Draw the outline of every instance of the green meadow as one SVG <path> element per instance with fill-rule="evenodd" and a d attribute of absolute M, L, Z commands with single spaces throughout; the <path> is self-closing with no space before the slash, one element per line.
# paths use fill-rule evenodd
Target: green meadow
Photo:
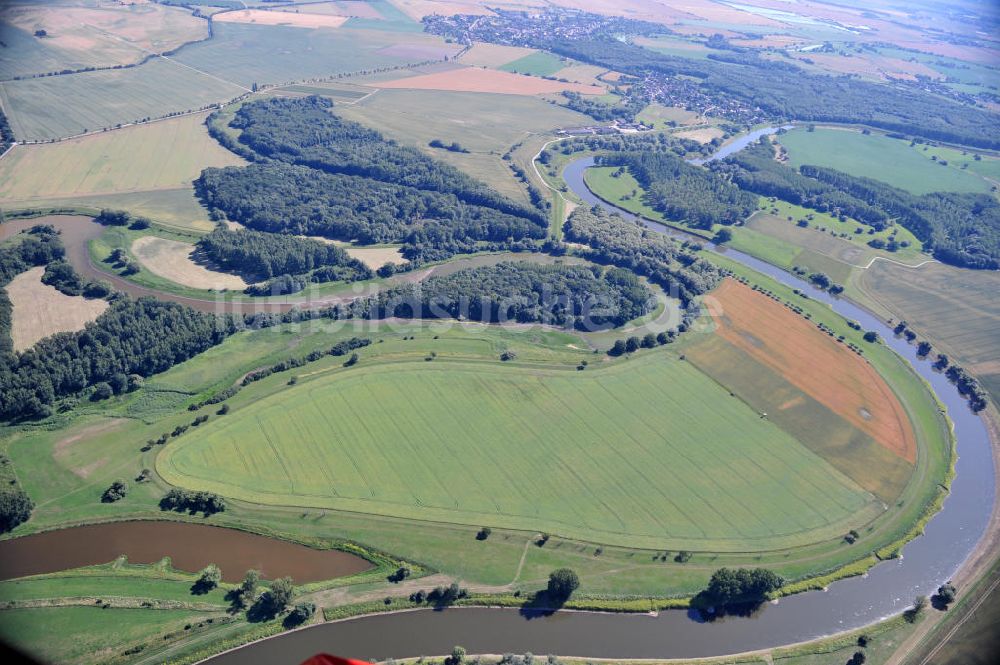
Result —
<path fill-rule="evenodd" d="M 875 133 L 868 135 L 852 130 L 817 127 L 813 132 L 803 128 L 796 128 L 779 137 L 780 143 L 788 150 L 789 164 L 795 167 L 805 164 L 829 167 L 857 176 L 870 177 L 917 194 L 922 194 L 935 191 L 989 192 L 992 184 L 980 176 L 946 159 L 932 160 L 933 153 L 920 144 L 911 146 L 909 142 Z"/>
<path fill-rule="evenodd" d="M 503 65 L 499 69 L 503 71 L 512 72 L 537 76 L 550 76 L 554 74 L 565 67 L 566 63 L 558 57 L 546 52 L 536 52 Z"/>
<path fill-rule="evenodd" d="M 872 501 L 861 489 L 697 370 L 668 352 L 651 352 L 640 362 L 593 363 L 588 369 L 524 367 L 517 362 L 483 371 L 481 364 L 449 359 L 449 344 L 441 344 L 441 353 L 431 362 L 388 363 L 302 372 L 296 385 L 168 445 L 157 461 L 157 471 L 173 484 L 260 503 L 341 509 L 420 519 L 549 531 L 611 543 L 738 551 L 796 545 L 843 532 Z"/>

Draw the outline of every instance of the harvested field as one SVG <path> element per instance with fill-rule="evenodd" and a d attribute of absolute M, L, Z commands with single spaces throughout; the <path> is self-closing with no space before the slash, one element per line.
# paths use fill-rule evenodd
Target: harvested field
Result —
<path fill-rule="evenodd" d="M 196 248 L 192 244 L 151 236 L 144 236 L 133 241 L 131 250 L 143 267 L 158 276 L 184 286 L 201 289 L 229 290 L 243 290 L 248 284 L 243 278 L 237 275 L 217 271 L 191 257 Z"/>
<path fill-rule="evenodd" d="M 308 14 L 315 14 L 372 19 L 383 19 L 380 13 L 370 4 L 364 0 L 341 0 L 334 2 L 324 2 L 308 4 L 305 9 Z M 289 12 L 301 12 L 300 8 L 295 6 L 277 7 L 270 11 Z"/>
<path fill-rule="evenodd" d="M 59 3 L 5 3 L 0 24 L 0 35 L 5 43 L 4 57 L 0 59 L 0 76 L 7 78 L 15 76 L 89 67 L 131 64 L 139 61 L 146 55 L 145 51 L 163 52 L 174 49 L 187 42 L 207 38 L 207 24 L 182 8 L 154 4 L 128 5 L 107 2 L 91 3 L 86 6 L 69 6 Z M 33 36 L 34 30 L 43 29 L 48 33 L 42 40 Z"/>
<path fill-rule="evenodd" d="M 380 362 L 369 354 L 388 353 L 388 347 L 363 352 L 360 366 L 345 370 L 336 364 L 300 377 L 297 387 L 285 388 L 283 379 L 258 383 L 243 399 L 270 390 L 270 397 L 247 402 L 247 416 L 214 420 L 165 448 L 156 466 L 169 482 L 260 503 L 337 508 L 377 514 L 469 524 L 483 523 L 585 536 L 609 543 L 686 543 L 713 550 L 767 548 L 834 536 L 881 513 L 881 506 L 849 479 L 688 364 L 665 352 L 651 353 L 640 362 L 621 362 L 584 372 L 499 365 L 484 373 L 481 362 L 463 362 L 461 348 L 442 341 L 436 362 Z M 459 492 L 441 479 L 455 472 L 469 480 Z M 477 445 L 452 445 L 464 439 Z"/>
<path fill-rule="evenodd" d="M 12 305 L 12 321 L 11 332 L 14 350 L 26 350 L 42 339 L 58 332 L 70 332 L 82 329 L 86 323 L 95 320 L 110 304 L 103 299 L 88 299 L 81 297 L 64 295 L 56 289 L 41 282 L 45 267 L 36 267 L 16 276 L 5 288 Z"/>
<path fill-rule="evenodd" d="M 878 260 L 854 282 L 866 298 L 866 303 L 881 315 L 905 321 L 922 338 L 926 337 L 935 346 L 935 352 L 946 353 L 956 362 L 986 377 L 993 398 L 1000 404 L 1000 382 L 995 361 L 1000 357 L 1000 298 L 1000 272 L 962 269 L 938 263 L 932 263 L 913 269 Z"/>
<path fill-rule="evenodd" d="M 387 263 L 401 264 L 406 262 L 400 249 L 396 247 L 356 247 L 342 241 L 338 241 L 319 236 L 300 236 L 341 247 L 352 257 L 359 260 L 374 271 Z"/>
<path fill-rule="evenodd" d="M 693 140 L 703 144 L 709 143 L 714 139 L 723 137 L 724 133 L 719 127 L 707 127 L 704 128 L 688 130 L 676 133 L 675 137 Z"/>
<path fill-rule="evenodd" d="M 458 61 L 466 65 L 496 68 L 531 54 L 535 51 L 529 48 L 481 43 L 475 43 L 470 50 L 462 55 Z"/>
<path fill-rule="evenodd" d="M 391 4 L 415 21 L 420 21 L 423 17 L 434 14 L 446 16 L 459 14 L 490 15 L 494 14 L 486 6 L 472 2 L 465 2 L 450 0 L 391 0 Z"/>
<path fill-rule="evenodd" d="M 871 54 L 845 56 L 829 54 L 809 53 L 795 57 L 799 60 L 808 59 L 816 66 L 824 70 L 841 74 L 858 74 L 869 78 L 884 79 L 899 79 L 916 80 L 917 75 L 927 76 L 933 79 L 944 78 L 939 72 L 921 63 Z"/>
<path fill-rule="evenodd" d="M 593 65 L 577 64 L 564 67 L 553 74 L 556 79 L 565 79 L 574 82 L 590 85 L 603 85 L 603 83 L 598 77 L 608 72 L 606 68 L 598 67 Z M 614 80 L 616 77 L 609 76 L 608 80 Z"/>
<path fill-rule="evenodd" d="M 379 248 L 349 247 L 344 248 L 350 256 L 361 261 L 367 266 L 372 269 L 376 269 L 388 263 L 401 264 L 405 262 L 400 249 L 392 247 Z"/>
<path fill-rule="evenodd" d="M 245 9 L 218 13 L 213 16 L 213 22 L 234 23 L 247 23 L 259 25 L 284 26 L 307 28 L 337 28 L 344 24 L 349 18 L 336 15 L 289 12 L 277 12 L 253 9 Z"/>
<path fill-rule="evenodd" d="M 18 145 L 0 161 L 0 203 L 28 203 L 30 200 L 182 188 L 189 189 L 203 168 L 245 164 L 243 160 L 221 146 L 209 136 L 204 124 L 207 112 L 50 144 Z"/>
<path fill-rule="evenodd" d="M 206 75 L 163 59 L 154 59 L 138 67 L 4 82 L 0 84 L 0 100 L 16 135 L 22 140 L 49 139 L 97 131 L 149 117 L 156 117 L 227 101 L 247 91 L 244 87 Z M 188 53 L 205 46 L 198 44 L 182 51 Z"/>
<path fill-rule="evenodd" d="M 913 431 L 904 409 L 888 385 L 866 361 L 816 328 L 813 324 L 784 306 L 732 279 L 728 279 L 711 294 L 717 307 L 716 335 L 778 374 L 806 394 L 898 456 L 911 463 L 916 460 L 916 444 Z"/>
<path fill-rule="evenodd" d="M 377 87 L 388 88 L 417 89 L 527 95 L 549 94 L 568 90 L 588 95 L 600 95 L 606 91 L 601 87 L 574 83 L 562 83 L 535 77 L 488 69 L 466 67 L 372 84 Z"/>

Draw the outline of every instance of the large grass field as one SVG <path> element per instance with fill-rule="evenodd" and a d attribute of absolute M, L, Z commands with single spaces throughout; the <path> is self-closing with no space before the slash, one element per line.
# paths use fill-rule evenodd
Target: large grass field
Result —
<path fill-rule="evenodd" d="M 796 167 L 806 164 L 830 167 L 857 176 L 870 177 L 918 194 L 936 191 L 989 192 L 993 184 L 976 174 L 962 169 L 960 163 L 932 161 L 930 149 L 926 151 L 922 145 L 911 146 L 906 140 L 895 139 L 876 133 L 865 135 L 858 131 L 820 127 L 811 132 L 802 128 L 794 129 L 779 137 L 780 142 L 788 151 L 790 165 Z"/>
<path fill-rule="evenodd" d="M 148 117 L 160 117 L 169 113 L 196 109 L 206 105 L 229 100 L 247 91 L 240 87 L 163 59 L 155 59 L 139 67 L 119 70 L 101 71 L 0 83 L 0 98 L 13 130 L 19 140 L 33 140 L 63 137 L 131 122 Z"/>
<path fill-rule="evenodd" d="M 0 638 L 15 647 L 23 649 L 48 662 L 68 663 L 125 662 L 119 659 L 122 647 L 142 643 L 159 634 L 184 633 L 186 625 L 194 624 L 211 616 L 187 610 L 128 609 L 72 606 L 48 608 L 0 610 Z M 216 617 L 224 616 L 220 611 Z"/>
<path fill-rule="evenodd" d="M 793 545 L 842 533 L 872 506 L 874 498 L 695 369 L 667 352 L 652 353 L 641 363 L 618 363 L 584 372 L 496 366 L 486 375 L 480 365 L 451 361 L 444 350 L 434 362 L 387 364 L 300 375 L 299 385 L 253 406 L 251 412 L 222 420 L 164 449 L 156 468 L 169 482 L 263 503 L 334 508 L 412 518 L 541 530 L 623 544 L 739 551 Z"/>
<path fill-rule="evenodd" d="M 94 205 L 93 198 L 132 194 L 137 203 L 142 195 L 154 192 L 178 192 L 193 200 L 192 182 L 205 167 L 243 164 L 243 160 L 223 148 L 209 136 L 204 125 L 205 114 L 196 114 L 50 144 L 16 146 L 0 163 L 0 205 L 11 208 L 44 205 Z M 140 204 L 127 206 L 133 213 L 159 217 L 161 211 L 154 206 Z M 169 206 L 172 218 L 183 214 L 189 207 L 172 202 Z M 186 221 L 207 220 L 206 211 L 199 211 L 198 216 Z"/>

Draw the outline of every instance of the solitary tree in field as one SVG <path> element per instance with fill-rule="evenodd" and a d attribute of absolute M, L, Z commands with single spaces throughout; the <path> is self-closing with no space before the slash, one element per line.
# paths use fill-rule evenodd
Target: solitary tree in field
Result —
<path fill-rule="evenodd" d="M 566 568 L 561 568 L 554 571 L 550 574 L 547 589 L 547 593 L 550 598 L 564 603 L 579 586 L 579 579 L 577 574 L 573 570 Z"/>
<path fill-rule="evenodd" d="M 216 564 L 212 563 L 206 566 L 200 573 L 198 578 L 192 588 L 192 593 L 197 594 L 205 594 L 217 587 L 222 580 L 222 573 L 220 568 Z"/>
<path fill-rule="evenodd" d="M 255 599 L 260 579 L 260 572 L 252 569 L 247 571 L 242 581 L 238 590 L 239 600 L 244 607 L 250 605 Z"/>

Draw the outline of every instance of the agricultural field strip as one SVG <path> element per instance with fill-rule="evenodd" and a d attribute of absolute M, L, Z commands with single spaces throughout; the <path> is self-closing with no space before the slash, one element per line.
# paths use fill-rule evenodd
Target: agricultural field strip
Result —
<path fill-rule="evenodd" d="M 364 478 L 361 484 L 354 482 L 354 493 L 357 500 L 370 501 L 377 497 L 379 503 L 388 503 L 409 506 L 416 501 L 420 504 L 454 512 L 455 499 L 453 495 L 446 493 L 437 495 L 437 499 L 414 499 L 414 491 L 398 492 L 377 492 L 363 470 L 374 468 L 391 471 L 393 466 L 378 450 L 364 451 L 344 449 L 344 455 L 351 460 L 354 470 L 354 478 Z M 530 465 L 525 467 L 524 459 L 531 459 L 532 455 L 537 452 L 530 449 L 531 419 L 521 424 L 517 407 L 505 403 L 501 395 L 495 394 L 496 386 L 481 385 L 477 388 L 490 394 L 502 414 L 502 420 L 512 422 L 517 429 L 516 438 L 525 437 L 525 448 L 520 449 L 515 457 L 513 471 L 505 480 L 518 489 L 519 498 L 529 507 L 529 513 L 538 509 L 527 499 L 538 494 L 539 488 L 530 482 L 532 471 Z M 340 422 L 345 432 L 345 438 L 352 441 L 364 438 L 395 441 L 404 437 L 412 428 L 399 425 L 398 414 L 383 411 L 371 419 L 355 423 L 353 419 Z M 564 412 L 572 407 L 563 400 L 568 399 L 565 395 L 572 395 L 572 399 L 581 399 L 587 402 L 587 409 L 611 417 L 605 409 L 610 407 L 600 407 L 602 403 L 614 404 L 615 409 L 623 410 L 632 418 L 636 418 L 640 412 L 628 408 L 627 404 L 607 389 L 602 387 L 599 399 L 595 400 L 571 389 L 560 397 L 549 390 L 545 398 L 558 402 Z M 329 476 L 324 473 L 323 489 L 317 494 L 316 483 L 307 481 L 306 485 L 294 483 L 300 472 L 304 474 L 321 467 L 325 462 L 321 459 L 315 459 L 316 451 L 312 449 L 307 457 L 297 464 L 298 472 L 286 470 L 286 476 L 281 482 L 291 485 L 294 496 L 306 495 L 317 496 L 329 496 Z M 684 520 L 688 528 L 692 528 L 698 532 L 697 536 L 693 533 L 689 535 L 697 537 L 704 534 L 704 530 L 696 526 L 695 520 L 680 511 L 691 510 L 691 504 L 704 510 L 705 504 L 712 505 L 692 483 L 674 473 L 659 462 L 652 465 L 671 479 L 667 485 L 682 487 L 695 498 L 686 500 L 687 505 L 675 503 L 679 514 L 685 515 Z M 580 448 L 578 443 L 571 437 L 565 440 L 565 430 L 572 430 L 574 421 L 571 412 L 559 414 L 556 441 L 567 450 L 575 450 L 574 454 L 590 460 L 588 464 L 590 473 L 599 472 L 601 465 L 592 461 L 593 452 Z M 656 484 L 651 478 L 644 476 L 644 470 L 631 462 L 625 452 L 611 451 L 601 451 L 608 462 L 628 469 L 628 473 L 643 478 L 643 482 L 655 488 Z M 650 455 L 650 451 L 641 444 L 642 436 L 656 437 L 657 431 L 649 429 L 627 437 L 630 451 L 634 450 L 646 456 Z M 242 449 L 240 454 L 252 458 L 243 469 L 247 470 L 254 468 L 264 468 L 268 466 L 267 455 L 260 457 L 260 449 L 251 453 Z M 721 452 L 717 461 L 725 467 L 728 473 L 745 477 L 746 465 L 738 472 L 736 467 L 740 462 L 734 462 L 727 452 Z M 474 422 L 465 423 L 465 427 L 472 426 L 473 433 L 472 440 L 481 441 L 488 441 L 492 432 L 490 424 L 486 424 L 486 429 Z M 329 437 L 329 431 L 316 431 L 311 425 L 302 425 L 300 420 L 296 426 L 308 428 L 308 437 L 303 431 L 300 440 L 318 441 Z M 736 508 L 744 513 L 738 521 L 744 524 L 753 524 L 759 528 L 762 523 L 761 517 L 750 512 L 743 506 Z M 433 471 L 429 468 L 419 472 L 421 480 L 415 484 L 426 492 L 426 487 L 435 485 Z M 476 512 L 494 512 L 498 509 L 495 500 L 483 501 L 482 497 L 475 497 L 477 504 Z M 633 508 L 629 514 L 647 514 L 644 518 L 662 525 L 660 517 L 641 505 Z M 713 520 L 719 528 L 729 531 L 736 527 L 733 523 L 717 513 Z M 289 422 L 286 426 L 272 425 L 264 428 L 270 440 L 276 437 L 278 432 L 287 430 L 293 424 Z M 577 475 L 577 470 L 568 470 L 568 465 L 562 464 L 560 470 L 575 478 L 571 484 L 586 483 L 587 477 Z M 451 418 L 452 427 L 461 427 L 462 423 L 450 412 L 435 415 L 435 422 L 440 418 Z M 205 453 L 204 462 L 213 466 L 224 462 L 223 458 L 213 454 Z M 390 482 L 380 484 L 392 487 L 398 482 L 400 487 L 405 486 L 405 481 L 392 471 Z M 489 456 L 487 468 L 494 469 L 505 467 L 497 457 Z M 613 521 L 619 524 L 619 531 L 624 521 L 620 513 L 611 507 L 610 514 Z M 336 403 L 339 410 L 350 408 L 350 404 L 341 394 Z M 662 408 L 663 404 L 653 401 L 646 404 L 641 410 Z M 448 456 L 460 455 L 464 453 L 445 444 Z M 351 482 L 339 485 L 338 496 L 344 496 L 344 490 L 350 488 Z M 660 495 L 659 501 L 674 501 L 671 497 L 658 490 L 654 493 Z M 271 415 L 260 410 L 258 417 L 265 421 L 273 420 Z M 684 452 L 673 445 L 672 455 L 686 456 Z M 370 403 L 379 403 L 379 396 L 369 392 Z M 386 426 L 393 430 L 391 434 L 379 437 L 377 432 L 384 432 Z M 274 414 L 273 422 L 280 423 L 279 418 L 287 417 L 285 413 Z M 329 415 L 320 411 L 326 423 L 327 430 L 330 428 Z M 435 388 L 434 397 L 440 400 L 446 400 L 446 396 L 439 393 Z M 406 445 L 416 454 L 415 443 L 409 441 Z M 429 424 L 422 413 L 417 417 L 425 419 L 421 426 L 425 427 Z M 380 427 L 373 430 L 370 422 L 378 422 Z M 397 393 L 394 397 L 398 400 L 404 400 L 405 396 Z M 272 491 L 272 486 L 258 488 L 266 492 Z M 552 501 L 558 501 L 558 495 L 547 497 Z M 317 398 L 315 390 L 310 390 L 313 395 L 314 405 Z M 477 459 L 475 466 L 482 466 L 482 459 Z M 820 520 L 815 513 L 809 516 L 815 520 Z M 804 514 L 810 514 L 814 509 L 808 508 Z M 281 406 L 268 408 L 281 411 Z M 381 396 L 381 402 L 386 400 L 384 392 Z M 861 490 L 845 479 L 854 489 Z M 408 469 L 407 475 L 414 473 L 413 469 Z M 565 516 L 558 521 L 567 522 Z M 788 471 L 784 469 L 783 474 L 787 476 Z M 445 439 L 448 437 L 436 437 L 436 439 Z M 580 461 L 574 460 L 574 467 Z M 271 455 L 277 454 L 272 448 Z M 830 520 L 822 520 L 825 525 Z M 802 524 L 797 524 L 795 528 L 800 528 Z M 476 450 L 477 455 L 484 451 Z M 288 493 L 285 488 L 281 493 Z M 839 503 L 840 508 L 846 504 Z M 827 500 L 833 497 L 826 495 Z M 718 491 L 714 486 L 712 491 Z M 283 460 L 282 464 L 289 464 Z M 588 494 L 592 494 L 588 487 Z M 620 432 L 615 433 L 620 436 Z"/>
<path fill-rule="evenodd" d="M 224 79 L 215 75 L 174 59 L 165 55 L 154 52 L 120 38 L 108 32 L 108 36 L 123 42 L 150 56 L 158 57 L 166 61 L 186 68 L 216 80 L 220 82 L 239 87 L 248 92 L 253 92 L 253 90 L 235 82 Z"/>

